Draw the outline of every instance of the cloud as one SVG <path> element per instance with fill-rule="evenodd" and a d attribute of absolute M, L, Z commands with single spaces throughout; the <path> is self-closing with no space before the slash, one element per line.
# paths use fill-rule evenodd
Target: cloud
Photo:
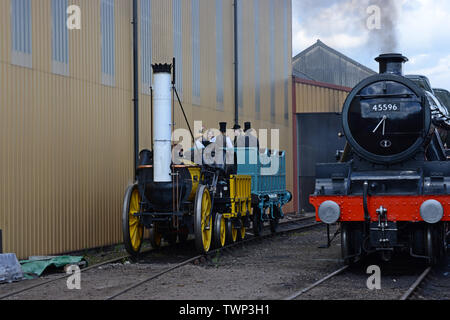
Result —
<path fill-rule="evenodd" d="M 294 51 L 300 52 L 302 48 L 306 48 L 312 45 L 319 39 L 328 45 L 338 50 L 356 48 L 367 43 L 368 39 L 368 34 L 356 35 L 352 35 L 344 33 L 335 34 L 328 36 L 320 36 L 320 34 L 315 34 L 309 35 L 303 30 L 299 30 L 294 36 L 293 43 L 294 47 Z"/>
<path fill-rule="evenodd" d="M 306 47 L 311 44 L 311 39 L 315 40 L 319 38 L 329 45 L 333 46 L 337 49 L 351 49 L 356 47 L 367 46 L 373 50 L 393 51 L 397 44 L 397 26 L 399 7 L 398 2 L 379 0 L 337 0 L 333 1 L 315 0 L 294 0 L 293 14 L 294 28 L 294 49 L 300 51 L 302 45 Z M 379 18 L 381 29 L 369 29 L 368 24 L 369 17 L 373 17 L 373 12 L 368 12 L 369 7 L 375 7 L 379 9 L 380 14 Z"/>
<path fill-rule="evenodd" d="M 439 59 L 437 63 L 433 66 L 428 68 L 416 69 L 412 69 L 407 73 L 414 74 L 424 75 L 429 78 L 433 87 L 440 87 L 449 88 L 450 60 L 450 54 L 446 56 Z"/>
<path fill-rule="evenodd" d="M 408 64 L 414 66 L 420 65 L 426 61 L 426 59 L 429 59 L 430 55 L 431 54 L 420 54 L 413 56 L 409 58 L 409 60 Z"/>
<path fill-rule="evenodd" d="M 402 53 L 410 58 L 405 68 L 428 76 L 433 85 L 450 88 L 450 72 L 449 68 L 450 44 L 450 1 L 445 0 L 304 0 L 293 0 L 293 49 L 295 55 L 313 44 L 319 39 L 325 43 L 373 69 L 377 69 L 377 65 L 373 62 L 373 58 L 382 52 L 393 51 Z M 368 15 L 367 7 L 372 4 L 378 4 L 382 12 L 382 16 L 391 11 L 396 11 L 389 15 L 388 23 L 383 19 L 383 27 L 380 32 L 370 32 L 366 25 Z M 389 28 L 393 33 L 387 32 Z"/>

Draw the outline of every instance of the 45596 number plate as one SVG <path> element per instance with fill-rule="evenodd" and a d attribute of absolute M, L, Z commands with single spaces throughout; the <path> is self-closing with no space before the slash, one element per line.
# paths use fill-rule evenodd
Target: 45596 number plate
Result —
<path fill-rule="evenodd" d="M 380 103 L 376 104 L 371 104 L 370 107 L 370 112 L 380 113 L 387 112 L 399 112 L 401 111 L 400 104 L 398 103 Z"/>

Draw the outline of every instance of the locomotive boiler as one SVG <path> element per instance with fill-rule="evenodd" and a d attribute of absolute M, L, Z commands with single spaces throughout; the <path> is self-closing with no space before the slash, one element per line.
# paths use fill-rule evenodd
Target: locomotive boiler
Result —
<path fill-rule="evenodd" d="M 364 80 L 353 89 L 345 101 L 342 112 L 343 130 L 347 143 L 339 163 L 317 164 L 315 192 L 310 198 L 311 203 L 315 206 L 318 220 L 328 224 L 340 223 L 342 257 L 346 263 L 352 263 L 370 253 L 378 252 L 384 260 L 389 260 L 396 251 L 407 251 L 411 256 L 424 259 L 433 264 L 446 253 L 450 216 L 450 166 L 442 140 L 447 135 L 448 125 L 445 117 L 427 92 L 403 75 L 403 64 L 409 60 L 400 54 L 384 54 L 375 59 L 380 65 L 380 73 Z"/>

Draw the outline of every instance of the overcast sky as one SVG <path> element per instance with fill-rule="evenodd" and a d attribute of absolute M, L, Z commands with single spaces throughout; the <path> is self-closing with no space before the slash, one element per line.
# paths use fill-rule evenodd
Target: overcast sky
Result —
<path fill-rule="evenodd" d="M 326 44 L 378 72 L 378 65 L 373 59 L 381 53 L 392 52 L 400 52 L 411 60 L 405 65 L 405 74 L 422 74 L 428 76 L 433 87 L 440 87 L 450 90 L 450 1 L 446 0 L 293 0 L 293 50 L 294 56 L 320 39 Z M 381 13 L 380 20 L 382 29 L 369 29 L 366 22 L 375 23 L 373 12 L 367 9 L 372 5 L 377 5 Z"/>

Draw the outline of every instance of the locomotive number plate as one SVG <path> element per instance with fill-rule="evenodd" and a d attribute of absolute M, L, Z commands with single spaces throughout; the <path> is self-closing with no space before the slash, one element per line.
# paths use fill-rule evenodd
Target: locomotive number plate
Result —
<path fill-rule="evenodd" d="M 382 104 L 372 104 L 370 107 L 370 112 L 382 113 L 383 112 L 397 112 L 401 111 L 400 108 L 400 104 L 398 103 L 384 103 Z"/>

